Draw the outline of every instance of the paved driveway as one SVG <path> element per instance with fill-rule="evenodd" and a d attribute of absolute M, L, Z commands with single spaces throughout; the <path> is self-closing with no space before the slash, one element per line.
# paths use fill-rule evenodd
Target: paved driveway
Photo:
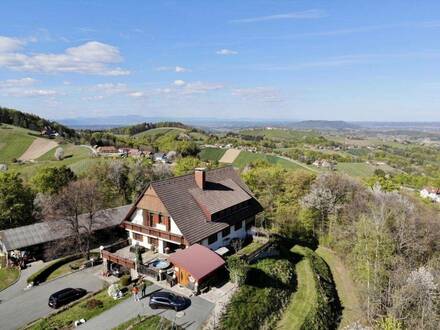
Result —
<path fill-rule="evenodd" d="M 77 272 L 52 281 L 23 292 L 12 298 L 10 297 L 6 300 L 0 301 L 0 329 L 7 330 L 17 329 L 39 318 L 44 317 L 55 311 L 47 305 L 49 295 L 66 287 L 80 287 L 92 292 L 100 290 L 103 286 L 103 281 L 93 274 L 98 271 L 98 266 Z"/>
<path fill-rule="evenodd" d="M 78 328 L 81 330 L 94 330 L 98 329 L 103 330 L 111 329 L 139 315 L 149 315 L 156 314 L 175 322 L 186 329 L 192 330 L 199 329 L 210 314 L 215 304 L 196 296 L 191 298 L 191 306 L 184 310 L 184 316 L 180 318 L 175 318 L 176 312 L 172 310 L 161 310 L 163 309 L 152 310 L 148 305 L 148 297 L 143 298 L 140 302 L 135 302 L 132 297 L 126 300 L 87 322 Z M 147 288 L 147 296 L 152 292 L 163 290 L 162 288 L 156 285 L 152 285 Z"/>

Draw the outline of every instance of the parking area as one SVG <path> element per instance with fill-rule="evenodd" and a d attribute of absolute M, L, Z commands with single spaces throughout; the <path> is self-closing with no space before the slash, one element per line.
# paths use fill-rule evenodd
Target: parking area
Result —
<path fill-rule="evenodd" d="M 111 309 L 90 320 L 80 327 L 80 330 L 111 329 L 139 315 L 158 315 L 166 318 L 187 329 L 192 330 L 200 329 L 202 325 L 208 318 L 215 305 L 201 297 L 195 296 L 190 297 L 191 305 L 181 313 L 176 314 L 175 310 L 168 310 L 160 309 L 152 310 L 148 305 L 149 300 L 148 295 L 157 291 L 169 291 L 154 284 L 147 288 L 147 295 L 137 303 L 131 298 L 122 302 Z"/>
<path fill-rule="evenodd" d="M 14 298 L 8 293 L 7 299 L 0 301 L 0 310 L 1 330 L 7 330 L 18 329 L 39 318 L 47 316 L 55 311 L 48 306 L 48 299 L 51 294 L 65 288 L 71 287 L 74 288 L 83 288 L 90 292 L 95 292 L 102 289 L 104 282 L 94 274 L 100 270 L 100 266 L 86 269 L 60 278 L 25 291 L 19 290 Z"/>

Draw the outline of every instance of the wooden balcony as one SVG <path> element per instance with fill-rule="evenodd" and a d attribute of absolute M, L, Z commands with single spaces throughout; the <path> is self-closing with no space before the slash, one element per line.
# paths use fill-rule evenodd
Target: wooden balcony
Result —
<path fill-rule="evenodd" d="M 132 223 L 133 222 L 125 221 L 122 223 L 122 227 L 128 230 L 130 230 L 159 238 L 171 241 L 180 244 L 186 245 L 186 242 L 183 236 L 174 234 L 172 233 L 155 228 Z"/>
<path fill-rule="evenodd" d="M 102 257 L 108 261 L 112 262 L 130 269 L 134 269 L 135 267 L 135 263 L 134 261 L 117 255 L 108 251 L 104 250 L 102 252 Z"/>

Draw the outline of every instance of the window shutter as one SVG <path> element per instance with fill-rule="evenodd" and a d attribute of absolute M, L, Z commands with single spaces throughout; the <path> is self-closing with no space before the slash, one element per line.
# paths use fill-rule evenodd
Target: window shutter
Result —
<path fill-rule="evenodd" d="M 169 231 L 170 231 L 171 223 L 170 217 L 168 215 L 166 218 L 165 216 L 166 230 Z"/>

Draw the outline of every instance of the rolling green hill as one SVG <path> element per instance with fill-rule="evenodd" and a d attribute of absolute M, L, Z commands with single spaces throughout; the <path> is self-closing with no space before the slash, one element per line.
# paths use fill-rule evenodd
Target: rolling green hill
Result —
<path fill-rule="evenodd" d="M 37 132 L 22 128 L 4 124 L 1 124 L 0 129 L 0 162 L 8 163 L 13 161 L 14 159 L 18 159 L 28 148 L 38 135 L 38 132 Z"/>
<path fill-rule="evenodd" d="M 160 136 L 167 135 L 171 135 L 176 136 L 183 132 L 184 133 L 188 132 L 188 130 L 182 128 L 170 127 L 162 127 L 158 128 L 154 128 L 134 135 L 136 137 L 143 137 L 150 136 L 155 139 L 156 138 Z"/>

